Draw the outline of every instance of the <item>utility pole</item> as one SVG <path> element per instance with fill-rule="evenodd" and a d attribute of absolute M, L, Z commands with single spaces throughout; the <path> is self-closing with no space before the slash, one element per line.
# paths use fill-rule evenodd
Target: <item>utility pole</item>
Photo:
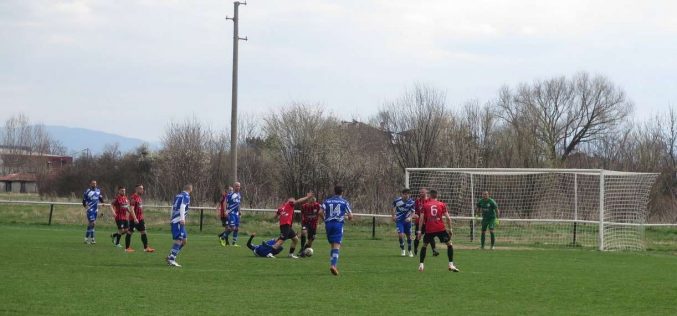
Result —
<path fill-rule="evenodd" d="M 230 144 L 231 154 L 231 184 L 238 181 L 237 172 L 237 104 L 238 96 L 237 98 L 238 80 L 238 48 L 240 40 L 247 40 L 247 37 L 241 38 L 239 36 L 239 16 L 238 9 L 240 5 L 246 5 L 246 1 L 241 2 L 236 0 L 234 3 L 234 15 L 232 18 L 228 17 L 225 18 L 234 21 L 233 48 L 232 94 L 231 119 L 231 140 Z"/>

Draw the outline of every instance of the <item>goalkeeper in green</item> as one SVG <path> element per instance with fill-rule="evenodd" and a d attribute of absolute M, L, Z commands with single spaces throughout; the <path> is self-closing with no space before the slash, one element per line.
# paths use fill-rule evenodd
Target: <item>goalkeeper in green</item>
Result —
<path fill-rule="evenodd" d="M 488 191 L 484 191 L 483 196 L 476 204 L 478 213 L 481 209 L 482 216 L 481 229 L 481 248 L 484 249 L 485 245 L 485 238 L 487 227 L 490 231 L 491 245 L 491 249 L 494 250 L 495 240 L 495 235 L 494 231 L 496 224 L 498 220 L 499 211 L 497 203 L 491 198 Z"/>

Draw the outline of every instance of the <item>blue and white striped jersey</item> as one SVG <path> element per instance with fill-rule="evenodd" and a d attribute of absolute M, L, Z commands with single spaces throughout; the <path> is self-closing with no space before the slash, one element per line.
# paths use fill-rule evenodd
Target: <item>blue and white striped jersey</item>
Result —
<path fill-rule="evenodd" d="M 228 194 L 227 199 L 227 210 L 231 213 L 229 214 L 239 216 L 240 214 L 240 208 L 241 200 L 242 196 L 240 192 L 232 192 Z"/>
<path fill-rule="evenodd" d="M 325 216 L 325 223 L 332 222 L 339 222 L 343 223 L 345 216 L 351 213 L 350 203 L 341 196 L 332 196 L 325 200 L 321 206 L 324 210 Z"/>
<path fill-rule="evenodd" d="M 175 197 L 172 209 L 171 216 L 171 223 L 178 223 L 182 220 L 184 220 L 188 213 L 190 201 L 190 194 L 184 190 Z"/>
<path fill-rule="evenodd" d="M 397 197 L 393 202 L 393 206 L 395 209 L 396 213 L 395 213 L 397 221 L 403 222 L 408 217 L 414 212 L 414 207 L 415 203 L 413 199 L 409 198 L 408 200 L 403 200 L 402 197 Z"/>
<path fill-rule="evenodd" d="M 98 204 L 103 202 L 103 197 L 98 187 L 93 189 L 89 188 L 84 192 L 83 197 L 83 206 L 85 206 L 88 212 L 98 211 Z"/>

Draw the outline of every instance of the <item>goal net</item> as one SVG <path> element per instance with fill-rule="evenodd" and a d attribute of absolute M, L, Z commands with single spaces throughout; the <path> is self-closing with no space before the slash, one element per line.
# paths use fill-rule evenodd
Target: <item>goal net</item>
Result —
<path fill-rule="evenodd" d="M 416 192 L 421 188 L 438 190 L 439 199 L 446 203 L 453 219 L 456 241 L 479 242 L 481 220 L 475 206 L 485 190 L 497 202 L 500 213 L 500 221 L 496 228 L 497 246 L 540 245 L 551 245 L 585 247 L 594 247 L 601 250 L 645 250 L 643 226 L 646 222 L 649 194 L 658 174 L 577 169 L 455 169 L 409 168 L 405 170 L 405 185 Z"/>

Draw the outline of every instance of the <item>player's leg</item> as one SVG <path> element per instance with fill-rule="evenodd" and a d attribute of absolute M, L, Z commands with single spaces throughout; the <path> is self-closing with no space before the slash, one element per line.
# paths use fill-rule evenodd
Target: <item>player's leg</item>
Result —
<path fill-rule="evenodd" d="M 291 238 L 292 242 L 289 252 L 289 257 L 294 258 L 298 258 L 294 253 L 294 252 L 299 241 L 299 239 L 295 232 L 294 231 L 290 229 L 291 230 L 291 234 L 288 236 L 294 236 Z"/>
<path fill-rule="evenodd" d="M 131 221 L 128 223 L 130 223 L 129 227 L 126 231 L 125 238 L 125 251 L 127 252 L 131 252 L 135 251 L 131 248 L 131 237 L 133 233 L 135 227 L 135 223 Z"/>
<path fill-rule="evenodd" d="M 493 226 L 489 228 L 490 234 L 491 249 L 493 250 L 495 245 L 495 231 L 494 233 L 495 228 Z"/>
<path fill-rule="evenodd" d="M 233 240 L 232 245 L 236 247 L 240 247 L 237 244 L 237 243 L 239 232 L 240 219 L 239 215 L 234 218 L 236 218 L 234 222 L 236 222 L 232 225 L 233 229 Z"/>
<path fill-rule="evenodd" d="M 404 226 L 404 235 L 406 236 L 407 242 L 407 248 L 410 257 L 413 257 L 412 249 L 411 230 L 411 224 L 410 222 L 406 222 Z"/>
<path fill-rule="evenodd" d="M 185 246 L 187 238 L 187 234 L 184 226 L 179 223 L 172 223 L 171 226 L 172 233 L 172 237 L 174 241 L 172 248 L 171 248 L 169 256 L 166 258 L 167 262 L 170 266 L 182 267 L 175 261 L 181 250 Z"/>
<path fill-rule="evenodd" d="M 308 228 L 308 241 L 305 248 L 312 248 L 312 245 L 316 237 L 317 228 L 317 224 L 310 224 Z"/>
<path fill-rule="evenodd" d="M 420 271 L 424 271 L 424 263 L 427 251 L 427 247 L 429 243 L 429 238 L 431 235 L 429 234 L 425 234 L 427 235 L 423 235 L 423 244 L 420 251 L 419 260 L 419 265 L 418 270 Z"/>
<path fill-rule="evenodd" d="M 220 217 L 221 222 L 224 230 L 220 233 L 218 235 L 220 244 L 225 247 L 226 245 L 226 235 L 228 226 L 228 222 L 227 217 L 223 216 L 225 217 Z"/>
<path fill-rule="evenodd" d="M 326 224 L 326 228 L 327 238 L 331 246 L 330 255 L 330 272 L 335 275 L 339 274 L 337 267 L 342 239 L 342 226 L 339 224 L 333 223 L 331 224 Z"/>
<path fill-rule="evenodd" d="M 447 246 L 448 264 L 448 270 L 451 271 L 455 272 L 459 272 L 459 270 L 454 264 L 454 252 L 453 245 L 451 241 L 451 236 L 446 232 L 439 234 L 438 238 L 439 238 L 440 242 L 445 243 Z"/>
<path fill-rule="evenodd" d="M 422 237 L 422 234 L 417 232 L 414 241 L 414 255 L 416 255 L 418 254 L 419 244 Z"/>
<path fill-rule="evenodd" d="M 401 221 L 396 221 L 396 228 L 398 235 L 399 246 L 401 250 L 401 254 L 402 256 L 406 256 L 406 254 L 404 248 L 404 223 L 400 222 Z"/>
<path fill-rule="evenodd" d="M 250 250 L 254 250 L 255 247 L 254 247 L 252 243 L 253 239 L 256 235 L 255 233 L 252 233 L 249 238 L 246 245 Z"/>
<path fill-rule="evenodd" d="M 149 246 L 148 243 L 148 239 L 146 231 L 145 222 L 145 220 L 140 220 L 136 227 L 140 234 L 144 249 L 144 252 L 153 252 L 156 250 L 155 249 Z"/>
<path fill-rule="evenodd" d="M 299 254 L 302 255 L 303 255 L 303 251 L 306 247 L 308 232 L 307 225 L 303 225 L 302 227 L 301 236 L 301 245 L 300 249 L 301 249 Z"/>
<path fill-rule="evenodd" d="M 483 219 L 481 223 L 481 237 L 480 239 L 481 249 L 485 249 L 486 231 L 487 229 L 489 224 L 487 220 Z"/>

